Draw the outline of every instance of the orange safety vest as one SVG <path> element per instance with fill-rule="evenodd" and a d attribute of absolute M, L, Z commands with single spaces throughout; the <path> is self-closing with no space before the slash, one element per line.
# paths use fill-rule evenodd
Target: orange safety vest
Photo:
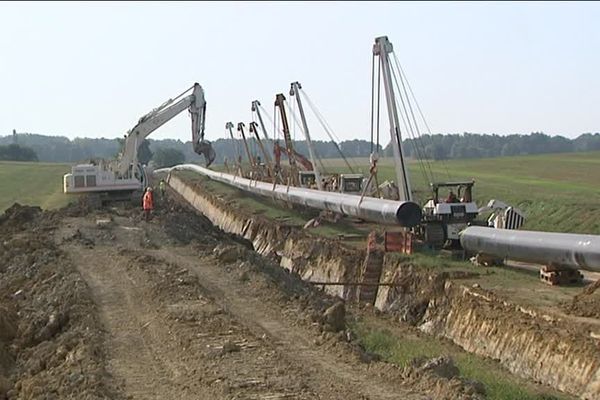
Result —
<path fill-rule="evenodd" d="M 143 198 L 143 209 L 146 210 L 152 210 L 153 208 L 153 197 L 152 192 L 147 191 L 144 195 Z"/>

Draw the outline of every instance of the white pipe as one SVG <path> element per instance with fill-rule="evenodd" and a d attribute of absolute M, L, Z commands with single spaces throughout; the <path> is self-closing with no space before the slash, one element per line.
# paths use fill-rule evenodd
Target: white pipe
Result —
<path fill-rule="evenodd" d="M 154 173 L 165 173 L 175 170 L 188 170 L 204 175 L 212 179 L 235 187 L 241 190 L 265 197 L 276 199 L 316 209 L 327 210 L 377 223 L 410 227 L 418 225 L 421 219 L 421 209 L 418 204 L 409 201 L 403 202 L 367 197 L 362 199 L 360 195 L 321 191 L 311 189 L 261 182 L 211 170 L 194 164 L 182 164 L 171 168 L 165 168 L 154 171 Z"/>
<path fill-rule="evenodd" d="M 467 228 L 460 233 L 460 241 L 463 248 L 471 253 L 481 253 L 502 258 L 520 261 L 543 264 L 549 266 L 566 267 L 600 272 L 600 236 L 596 235 L 523 231 L 472 226 Z"/>

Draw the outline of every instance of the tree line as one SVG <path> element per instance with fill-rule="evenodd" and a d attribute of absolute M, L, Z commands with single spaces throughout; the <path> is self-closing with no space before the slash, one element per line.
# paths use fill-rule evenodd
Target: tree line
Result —
<path fill-rule="evenodd" d="M 37 154 L 31 148 L 18 145 L 18 144 L 13 143 L 8 145 L 0 145 L 0 161 L 38 161 Z"/>
<path fill-rule="evenodd" d="M 411 139 L 403 141 L 403 149 L 407 157 L 416 158 L 437 159 L 435 160 L 448 159 L 486 158 L 493 157 L 568 152 L 595 151 L 600 150 L 600 133 L 585 133 L 574 139 L 570 139 L 560 136 L 549 136 L 540 132 L 535 132 L 528 135 L 512 135 L 502 136 L 465 133 L 461 135 L 456 134 L 444 135 L 425 135 L 416 141 Z M 386 149 L 386 155 L 392 155 L 392 148 L 388 145 Z"/>
<path fill-rule="evenodd" d="M 585 133 L 572 140 L 561 136 L 550 136 L 540 132 L 535 132 L 528 135 L 510 135 L 506 136 L 469 133 L 441 135 L 424 135 L 417 141 L 409 139 L 403 141 L 403 149 L 406 157 L 411 158 L 442 159 L 460 159 L 565 152 L 594 151 L 600 150 L 600 133 Z M 122 139 L 90 138 L 77 138 L 71 140 L 62 136 L 50 136 L 26 133 L 0 136 L 0 159 L 35 160 L 46 162 L 58 162 L 75 163 L 97 158 L 111 159 L 115 157 L 121 148 Z M 203 162 L 203 158 L 193 152 L 191 143 L 170 139 L 158 140 L 148 139 L 143 145 L 139 153 L 141 161 L 146 162 L 154 159 L 157 165 L 173 159 L 183 162 Z M 346 158 L 368 157 L 374 147 L 369 141 L 354 139 L 340 142 L 338 146 L 333 142 L 313 140 L 317 154 L 322 158 L 340 158 L 340 150 Z M 242 141 L 222 138 L 212 142 L 217 155 L 215 163 L 222 163 L 225 158 L 231 162 L 240 154 L 246 159 L 246 149 Z M 248 149 L 253 157 L 262 155 L 257 141 L 253 138 L 248 141 Z M 297 151 L 308 156 L 308 149 L 306 141 L 295 141 L 294 146 Z M 273 140 L 262 142 L 269 154 L 273 154 Z M 384 149 L 378 148 L 385 156 L 392 156 L 392 148 L 389 143 Z"/>

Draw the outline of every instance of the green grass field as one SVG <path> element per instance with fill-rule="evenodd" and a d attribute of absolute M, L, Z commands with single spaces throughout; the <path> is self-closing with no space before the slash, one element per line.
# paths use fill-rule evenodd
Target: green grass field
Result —
<path fill-rule="evenodd" d="M 504 201 L 523 210 L 528 219 L 523 229 L 600 234 L 600 152 L 585 153 L 570 153 L 468 160 L 453 160 L 442 162 L 431 162 L 431 168 L 437 180 L 475 179 L 474 196 L 480 207 L 493 198 Z M 67 203 L 70 199 L 62 193 L 62 175 L 70 170 L 68 164 L 5 162 L 0 162 L 0 212 L 15 202 L 40 206 L 44 208 L 57 208 Z M 412 185 L 417 199 L 421 203 L 429 193 L 427 183 L 420 172 L 418 164 L 412 161 L 409 165 Z M 390 159 L 382 159 L 379 168 L 379 180 L 395 179 L 393 167 Z M 325 166 L 332 172 L 344 170 L 342 160 L 324 160 Z M 358 159 L 353 161 L 364 173 L 368 172 L 368 160 Z"/>
<path fill-rule="evenodd" d="M 495 198 L 517 207 L 526 213 L 527 221 L 523 229 L 583 233 L 600 234 L 600 152 L 588 152 L 586 153 L 571 153 L 465 160 L 451 160 L 443 162 L 430 162 L 435 179 L 439 181 L 475 179 L 474 197 L 479 206 L 483 206 L 491 199 Z M 417 199 L 421 204 L 430 193 L 428 186 L 416 162 L 411 162 L 409 166 L 411 183 Z M 379 180 L 391 179 L 395 180 L 395 173 L 390 159 L 383 159 L 379 166 Z M 332 171 L 344 170 L 342 160 L 327 160 L 323 162 Z M 364 173 L 368 173 L 368 160 L 359 159 L 355 162 L 360 166 Z M 440 192 L 444 197 L 448 193 Z"/>
<path fill-rule="evenodd" d="M 67 204 L 70 199 L 62 191 L 62 176 L 71 170 L 68 164 L 46 163 L 14 162 L 8 162 L 2 161 L 0 164 L 0 212 L 2 212 L 16 202 L 25 205 L 32 205 L 39 206 L 45 209 L 52 209 L 59 208 Z"/>

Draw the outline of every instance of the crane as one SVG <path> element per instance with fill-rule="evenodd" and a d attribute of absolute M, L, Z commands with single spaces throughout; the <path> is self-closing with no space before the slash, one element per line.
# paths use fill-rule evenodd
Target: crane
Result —
<path fill-rule="evenodd" d="M 236 168 L 236 174 L 242 175 L 242 158 L 239 147 L 237 141 L 234 137 L 232 129 L 233 129 L 234 125 L 232 122 L 227 122 L 225 127 L 229 132 L 230 137 L 234 145 L 235 151 L 235 160 L 234 164 Z"/>
<path fill-rule="evenodd" d="M 249 122 L 249 129 L 250 133 L 254 133 L 257 142 L 264 158 L 264 162 L 266 166 L 267 170 L 268 177 L 273 177 L 273 173 L 272 169 L 271 160 L 269 154 L 266 150 L 259 135 L 258 130 L 258 123 L 254 122 Z M 258 164 L 257 167 L 261 167 Z M 266 136 L 266 131 L 265 134 Z"/>
<path fill-rule="evenodd" d="M 321 181 L 321 177 L 320 172 L 316 164 L 316 153 L 310 136 L 308 127 L 304 111 L 301 100 L 299 91 L 301 87 L 300 83 L 296 81 L 291 83 L 290 96 L 295 96 L 300 114 L 305 137 L 308 145 L 309 153 L 312 163 L 316 183 L 318 190 L 323 190 L 323 182 Z"/>
<path fill-rule="evenodd" d="M 242 139 L 251 169 L 254 170 L 255 166 L 255 162 L 254 158 L 251 153 L 248 145 L 244 131 L 245 124 L 243 122 L 239 122 L 237 126 L 237 129 L 241 134 Z"/>
<path fill-rule="evenodd" d="M 398 109 L 393 87 L 392 76 L 390 65 L 389 54 L 393 51 L 393 47 L 386 36 L 375 38 L 375 43 L 373 47 L 373 55 L 379 58 L 380 68 L 387 105 L 391 140 L 395 162 L 395 169 L 400 201 L 412 201 L 411 187 L 408 174 L 403 151 Z"/>
<path fill-rule="evenodd" d="M 313 165 L 308 159 L 294 149 L 293 148 L 288 151 L 280 146 L 278 142 L 274 142 L 274 151 L 276 158 L 276 164 L 279 164 L 282 151 L 288 156 L 290 163 L 294 162 L 297 166 L 298 162 L 303 168 L 306 171 L 312 172 L 314 170 Z"/>
<path fill-rule="evenodd" d="M 123 149 L 116 160 L 109 161 L 103 160 L 91 163 L 72 166 L 71 173 L 65 174 L 63 178 L 63 191 L 68 194 L 75 193 L 96 193 L 101 197 L 101 201 L 114 199 L 119 200 L 128 198 L 134 193 L 143 191 L 147 185 L 146 169 L 138 162 L 138 150 L 144 139 L 157 129 L 185 110 L 190 112 L 192 124 L 192 144 L 194 152 L 204 156 L 207 167 L 215 160 L 215 153 L 209 141 L 204 140 L 206 105 L 203 88 L 196 82 L 192 87 L 188 89 L 175 98 L 169 100 L 140 118 L 135 126 L 126 133 Z"/>
<path fill-rule="evenodd" d="M 291 182 L 294 186 L 298 182 L 296 160 L 292 155 L 293 153 L 293 145 L 290 133 L 285 107 L 285 97 L 282 93 L 276 94 L 275 107 L 279 109 L 281 118 L 283 134 L 291 172 L 289 176 Z M 275 168 L 278 173 L 281 169 L 280 164 L 280 153 L 275 152 Z M 279 145 L 276 141 L 273 145 Z"/>

